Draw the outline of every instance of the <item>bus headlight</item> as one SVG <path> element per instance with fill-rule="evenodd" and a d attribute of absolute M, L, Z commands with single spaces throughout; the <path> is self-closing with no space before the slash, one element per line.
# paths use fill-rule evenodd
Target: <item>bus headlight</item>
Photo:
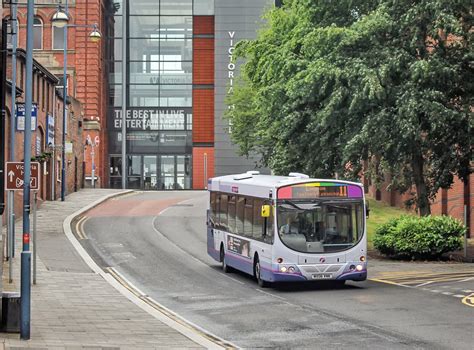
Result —
<path fill-rule="evenodd" d="M 362 271 L 363 270 L 363 266 L 361 265 L 357 265 L 356 268 L 357 271 Z"/>
<path fill-rule="evenodd" d="M 291 266 L 288 268 L 288 272 L 293 273 L 296 271 L 295 267 Z"/>
<path fill-rule="evenodd" d="M 280 268 L 280 272 L 284 272 L 283 273 L 287 272 L 287 267 L 285 266 L 281 266 Z"/>

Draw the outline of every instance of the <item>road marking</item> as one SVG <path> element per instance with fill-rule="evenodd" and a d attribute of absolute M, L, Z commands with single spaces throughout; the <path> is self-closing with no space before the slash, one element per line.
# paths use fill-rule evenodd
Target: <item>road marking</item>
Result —
<path fill-rule="evenodd" d="M 422 283 L 418 285 L 414 286 L 416 288 L 428 285 L 429 284 L 434 283 L 434 281 L 427 281 L 429 282 Z"/>
<path fill-rule="evenodd" d="M 473 307 L 474 307 L 474 293 L 464 297 L 462 301 L 462 303 L 468 306 Z"/>
<path fill-rule="evenodd" d="M 400 274 L 393 276 L 388 273 L 377 275 L 376 278 L 370 279 L 379 282 L 403 286 L 420 287 L 429 284 L 444 282 L 459 282 L 474 279 L 473 275 L 474 271 L 467 271 L 465 272 L 444 273 L 432 274 L 427 274 L 417 275 L 413 273 L 409 273 L 409 275 L 400 275 Z M 444 287 L 449 289 L 449 286 Z"/>
<path fill-rule="evenodd" d="M 453 295 L 453 293 L 449 292 L 442 292 L 443 295 Z"/>
<path fill-rule="evenodd" d="M 466 282 L 472 280 L 474 280 L 474 277 L 470 277 L 472 278 L 468 278 L 460 281 L 458 282 Z"/>
<path fill-rule="evenodd" d="M 238 280 L 225 274 L 224 272 L 221 273 L 222 275 L 223 276 L 234 281 L 235 282 L 236 282 L 242 285 L 245 285 L 245 283 Z"/>
<path fill-rule="evenodd" d="M 368 279 L 371 281 L 373 281 L 381 283 L 394 285 L 407 288 L 415 288 L 412 286 L 410 286 L 394 282 L 382 279 L 370 278 Z"/>
<path fill-rule="evenodd" d="M 462 292 L 467 293 L 474 293 L 474 291 L 472 290 L 462 290 Z"/>
<path fill-rule="evenodd" d="M 278 296 L 272 293 L 267 292 L 257 288 L 255 290 L 259 292 L 267 295 L 278 299 L 280 300 L 287 301 L 287 299 L 283 297 Z"/>
<path fill-rule="evenodd" d="M 463 298 L 466 296 L 464 295 L 456 294 L 454 295 L 452 296 L 454 297 L 459 298 Z"/>
<path fill-rule="evenodd" d="M 85 221 L 89 219 L 88 218 L 87 216 L 83 216 L 76 224 L 76 228 L 75 232 L 78 237 L 79 240 L 83 240 L 88 239 L 83 230 L 83 226 Z"/>
<path fill-rule="evenodd" d="M 167 317 L 205 338 L 209 341 L 218 346 L 225 349 L 237 349 L 238 347 L 230 342 L 226 341 L 211 333 L 206 331 L 200 327 L 181 317 L 172 311 L 156 301 L 132 284 L 121 274 L 113 267 L 109 267 L 104 269 L 113 276 L 119 283 L 142 301 Z"/>

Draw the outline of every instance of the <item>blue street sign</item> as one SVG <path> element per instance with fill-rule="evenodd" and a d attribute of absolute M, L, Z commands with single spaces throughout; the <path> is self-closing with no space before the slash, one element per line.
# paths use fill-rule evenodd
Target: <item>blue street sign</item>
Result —
<path fill-rule="evenodd" d="M 25 129 L 25 104 L 23 103 L 17 103 L 16 106 L 16 121 L 17 131 L 24 131 Z M 33 104 L 32 107 L 31 131 L 35 131 L 37 127 L 37 111 L 38 109 L 37 104 Z"/>

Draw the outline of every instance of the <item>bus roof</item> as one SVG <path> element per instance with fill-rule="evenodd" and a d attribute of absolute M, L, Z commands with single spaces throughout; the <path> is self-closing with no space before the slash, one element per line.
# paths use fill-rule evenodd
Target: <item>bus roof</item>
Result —
<path fill-rule="evenodd" d="M 292 173 L 288 176 L 260 175 L 258 171 L 249 171 L 245 173 L 222 176 L 209 179 L 208 184 L 208 190 L 213 191 L 226 192 L 264 198 L 270 198 L 271 190 L 273 194 L 273 198 L 277 197 L 275 192 L 278 188 L 293 185 L 307 183 L 336 183 L 352 185 L 362 187 L 362 184 L 348 181 L 332 179 L 324 179 L 310 178 L 306 175 L 297 173 Z"/>

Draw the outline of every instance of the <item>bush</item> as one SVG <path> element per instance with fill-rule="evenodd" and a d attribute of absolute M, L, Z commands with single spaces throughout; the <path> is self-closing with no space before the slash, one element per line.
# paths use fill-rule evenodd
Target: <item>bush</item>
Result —
<path fill-rule="evenodd" d="M 404 215 L 379 226 L 376 230 L 373 242 L 375 248 L 385 255 L 400 258 L 423 259 L 438 259 L 445 253 L 462 249 L 463 245 L 463 238 L 466 228 L 460 221 L 448 216 L 434 216 L 420 217 Z"/>

